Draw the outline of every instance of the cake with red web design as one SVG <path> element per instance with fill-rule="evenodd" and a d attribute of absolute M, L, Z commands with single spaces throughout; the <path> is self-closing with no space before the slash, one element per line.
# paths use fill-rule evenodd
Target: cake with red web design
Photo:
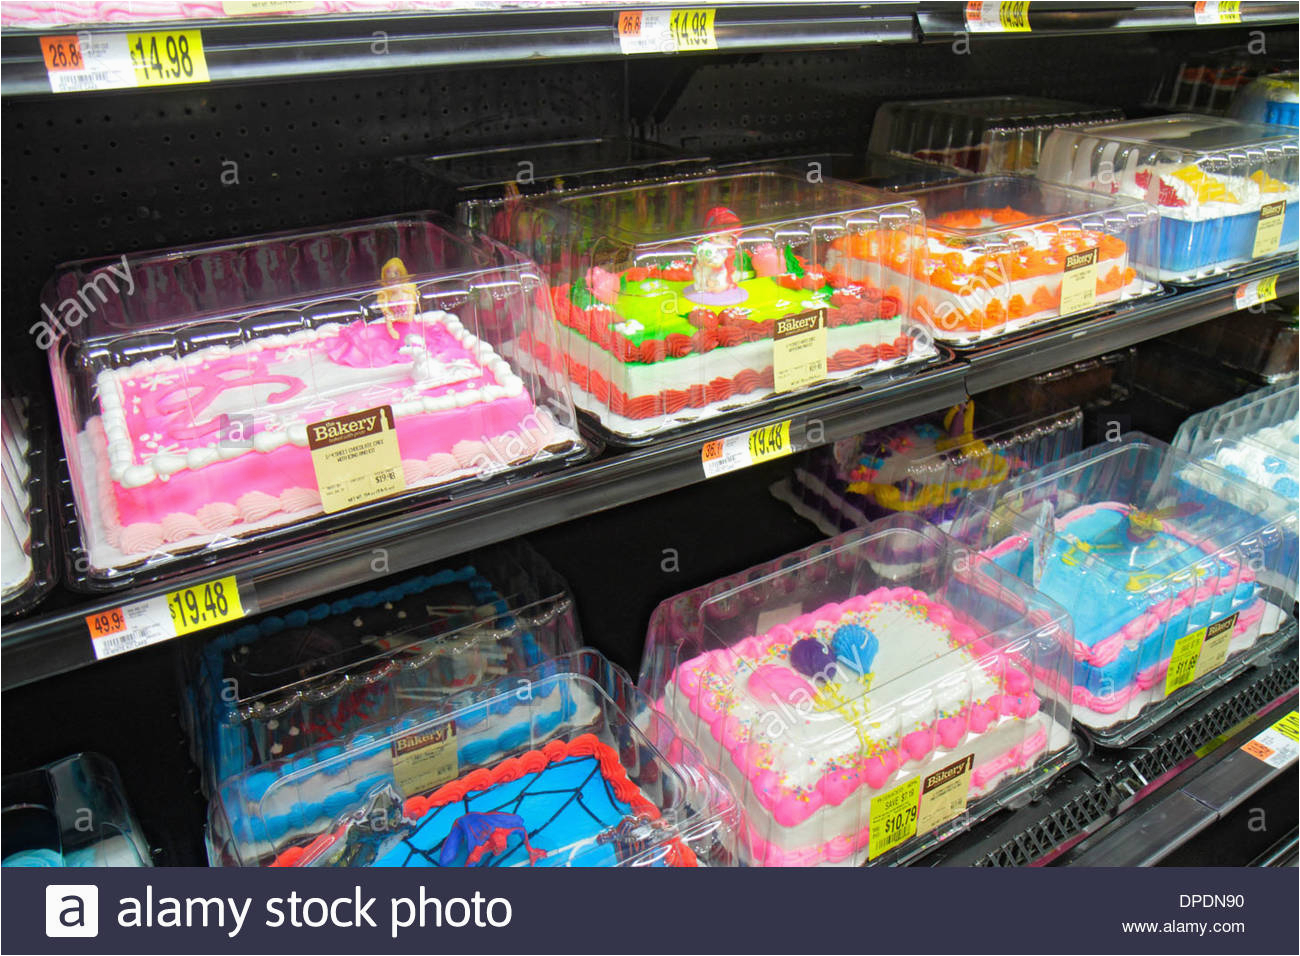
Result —
<path fill-rule="evenodd" d="M 516 216 L 515 245 L 532 251 L 552 269 L 559 352 L 546 356 L 548 365 L 572 379 L 574 402 L 616 437 L 639 438 L 789 391 L 929 357 L 934 351 L 908 315 L 912 276 L 889 274 L 884 251 L 917 249 L 923 221 L 914 204 L 833 180 L 812 184 L 797 176 L 773 170 L 751 170 L 738 174 L 570 193 L 535 201 L 529 215 Z M 850 237 L 884 233 L 897 241 L 877 244 L 883 254 L 832 264 L 832 251 Z M 793 383 L 782 371 L 785 349 L 776 343 L 792 334 L 808 334 L 798 354 L 816 368 Z"/>

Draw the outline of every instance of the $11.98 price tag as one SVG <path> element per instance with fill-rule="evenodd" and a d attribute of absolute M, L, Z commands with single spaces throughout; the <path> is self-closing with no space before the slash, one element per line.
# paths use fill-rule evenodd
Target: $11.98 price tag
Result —
<path fill-rule="evenodd" d="M 85 618 L 96 659 L 103 659 L 241 618 L 247 613 L 242 603 L 236 578 L 228 576 L 205 583 L 178 589 L 167 594 L 96 613 Z"/>
<path fill-rule="evenodd" d="M 702 446 L 701 459 L 706 478 L 710 478 L 766 461 L 791 454 L 793 450 L 790 438 L 791 420 L 785 421 L 707 442 Z"/>

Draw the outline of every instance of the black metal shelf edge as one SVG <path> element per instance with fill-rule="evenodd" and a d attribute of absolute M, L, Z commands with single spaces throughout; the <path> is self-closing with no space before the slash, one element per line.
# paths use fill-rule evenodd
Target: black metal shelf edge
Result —
<path fill-rule="evenodd" d="M 1285 624 L 1289 639 L 1269 660 L 1186 707 L 1161 726 L 1125 750 L 1097 750 L 1065 774 L 1039 801 L 995 816 L 949 842 L 921 861 L 922 866 L 1022 866 L 1047 864 L 1089 836 L 1149 805 L 1142 799 L 1164 788 L 1169 780 L 1195 774 L 1216 763 L 1286 711 L 1277 705 L 1289 696 L 1293 702 L 1297 687 L 1296 622 Z M 1241 779 L 1238 796 L 1259 785 L 1258 779 Z M 1143 849 L 1157 858 L 1167 847 L 1152 846 Z"/>
<path fill-rule="evenodd" d="M 5 624 L 0 654 L 3 688 L 12 688 L 95 662 L 85 620 L 86 616 L 232 574 L 261 613 L 457 554 L 703 481 L 701 447 L 707 441 L 791 419 L 791 436 L 798 449 L 829 443 L 859 432 L 946 408 L 974 393 L 1182 328 L 1233 310 L 1235 290 L 1247 279 L 1234 276 L 1231 281 L 1174 293 L 1074 325 L 1016 339 L 886 384 L 872 383 L 753 412 L 647 446 L 605 456 L 561 471 L 492 488 L 449 503 L 429 505 L 345 527 L 309 541 L 284 544 L 217 560 L 204 568 L 106 594 L 81 597 L 69 605 Z M 1297 291 L 1297 272 L 1292 266 L 1278 278 L 1278 295 Z M 1277 273 L 1277 265 L 1256 275 Z M 374 566 L 382 551 L 382 572 Z"/>
<path fill-rule="evenodd" d="M 1076 35 L 1117 31 L 1143 32 L 1207 28 L 1196 23 L 1194 2 L 1143 2 L 1129 3 L 1107 2 L 1087 3 L 1036 0 L 1028 6 L 1029 35 Z M 923 39 L 929 41 L 949 40 L 966 33 L 965 3 L 921 3 L 917 11 L 918 28 Z M 1297 13 L 1295 3 L 1249 0 L 1240 4 L 1240 23 L 1214 25 L 1226 28 L 1279 25 L 1297 22 Z M 1012 38 L 1026 36 L 1024 32 L 976 33 L 977 41 L 987 38 Z"/>
<path fill-rule="evenodd" d="M 32 31 L 6 31 L 0 38 L 0 60 L 4 95 L 52 95 L 38 41 L 39 35 L 71 34 L 77 31 L 134 32 L 184 28 L 201 30 L 210 81 L 231 83 L 406 69 L 479 66 L 544 61 L 618 58 L 622 55 L 616 26 L 618 14 L 633 4 L 569 9 L 534 9 L 468 13 L 404 13 L 379 16 L 289 17 L 55 27 Z M 733 53 L 826 48 L 884 42 L 912 43 L 917 38 L 912 11 L 898 5 L 836 2 L 821 4 L 765 4 L 717 6 L 714 29 L 718 52 Z M 636 54 L 633 59 L 657 54 Z"/>
<path fill-rule="evenodd" d="M 1204 286 L 1169 292 L 1154 300 L 1138 300 L 1104 315 L 1040 333 L 1033 332 L 978 350 L 968 351 L 961 356 L 968 365 L 967 388 L 973 394 L 1170 333 L 1228 313 L 1235 309 L 1235 293 L 1242 285 L 1276 273 L 1276 296 L 1296 294 L 1298 286 L 1296 267 L 1274 264 Z"/>

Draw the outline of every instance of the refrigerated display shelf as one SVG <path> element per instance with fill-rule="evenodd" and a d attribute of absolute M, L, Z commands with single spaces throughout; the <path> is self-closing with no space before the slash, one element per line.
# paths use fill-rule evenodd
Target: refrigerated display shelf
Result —
<path fill-rule="evenodd" d="M 201 20 L 147 20 L 98 24 L 51 25 L 32 29 L 7 28 L 0 38 L 0 64 L 5 96 L 51 95 L 51 85 L 38 38 L 87 30 L 105 33 L 201 29 L 209 83 L 241 83 L 317 76 L 370 74 L 383 71 L 611 59 L 625 56 L 618 32 L 619 13 L 637 5 L 594 4 L 577 8 L 518 9 L 343 15 L 246 16 Z M 968 34 L 965 2 L 920 4 L 914 9 L 898 3 L 859 4 L 839 1 L 828 3 L 725 4 L 714 7 L 713 48 L 701 52 L 722 54 L 833 49 L 874 44 L 948 41 Z M 1134 33 L 1208 28 L 1196 22 L 1195 3 L 1056 3 L 1035 1 L 1028 9 L 1028 31 L 972 34 L 978 37 L 1070 36 L 1123 30 Z M 1218 26 L 1259 27 L 1297 23 L 1296 5 L 1272 0 L 1240 4 L 1240 23 Z M 673 10 L 673 6 L 657 3 L 647 9 Z"/>
<path fill-rule="evenodd" d="M 210 82 L 231 83 L 385 71 L 618 58 L 623 55 L 618 29 L 619 13 L 632 5 L 594 4 L 585 8 L 507 9 L 496 11 L 412 12 L 377 15 L 289 16 L 165 22 L 95 24 L 93 32 L 158 31 L 172 29 L 200 29 Z M 717 53 L 750 53 L 834 48 L 884 42 L 911 43 L 917 38 L 913 12 L 896 4 L 829 3 L 814 4 L 763 4 L 721 5 L 715 9 L 713 32 Z M 6 96 L 52 94 L 39 39 L 41 35 L 71 34 L 78 26 L 50 27 L 34 30 L 6 30 L 0 40 L 0 64 Z"/>
<path fill-rule="evenodd" d="M 1295 4 L 1279 2 L 1244 2 L 1239 5 L 1240 23 L 1201 24 L 1197 22 L 1195 2 L 1084 3 L 1035 0 L 1031 5 L 984 3 L 985 7 L 1022 6 L 1026 8 L 1028 30 L 979 33 L 980 37 L 1014 37 L 1028 32 L 1041 35 L 1076 35 L 1117 31 L 1145 32 L 1202 28 L 1213 26 L 1259 26 L 1294 22 Z M 967 32 L 966 3 L 921 3 L 917 12 L 918 27 L 924 40 L 931 41 L 949 40 Z"/>
<path fill-rule="evenodd" d="M 513 537 L 706 480 L 700 457 L 705 442 L 789 421 L 793 451 L 830 443 L 862 431 L 948 408 L 970 394 L 1146 340 L 1232 310 L 1237 287 L 1271 271 L 1263 270 L 1202 288 L 1181 291 L 1045 332 L 1028 335 L 924 369 L 912 377 L 821 393 L 697 428 L 640 448 L 612 453 L 560 472 L 529 478 L 441 505 L 431 505 L 398 513 L 388 511 L 315 539 L 268 546 L 173 576 L 102 595 L 58 595 L 28 618 L 7 622 L 0 650 L 5 690 L 95 662 L 86 617 L 230 575 L 236 576 L 246 613 L 264 612 Z M 1295 267 L 1279 273 L 1277 295 L 1295 294 L 1298 285 Z M 382 571 L 376 571 L 376 559 L 382 553 Z"/>
<path fill-rule="evenodd" d="M 1214 771 L 1234 756 L 1242 744 L 1295 706 L 1298 671 L 1295 620 L 1286 624 L 1289 640 L 1270 660 L 1191 705 L 1134 745 L 1122 750 L 1095 750 L 1062 777 L 1040 801 L 997 815 L 930 854 L 921 865 L 942 866 L 1040 866 L 1058 862 L 1080 862 L 1076 857 L 1089 849 L 1085 842 L 1112 825 L 1129 833 L 1132 859 L 1127 865 L 1155 862 L 1195 834 L 1175 826 L 1165 831 L 1133 824 L 1169 793 L 1182 793 L 1210 812 L 1195 811 L 1187 819 L 1204 829 L 1282 773 L 1264 772 L 1246 762 Z"/>

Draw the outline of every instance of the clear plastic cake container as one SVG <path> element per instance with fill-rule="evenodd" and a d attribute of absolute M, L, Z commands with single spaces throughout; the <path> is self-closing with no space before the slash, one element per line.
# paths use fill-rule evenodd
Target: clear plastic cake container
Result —
<path fill-rule="evenodd" d="M 350 516 L 437 500 L 526 469 L 562 464 L 584 453 L 561 372 L 539 373 L 535 345 L 554 341 L 546 284 L 528 260 L 485 238 L 441 224 L 433 213 L 413 215 L 64 265 L 44 288 L 37 343 L 48 348 L 83 554 L 72 556 L 80 584 L 116 586 L 231 547 L 320 531 L 324 513 L 351 509 Z M 350 433 L 363 436 L 345 445 L 331 445 Z"/>
<path fill-rule="evenodd" d="M 911 262 L 924 224 L 914 203 L 833 180 L 812 184 L 802 177 L 775 169 L 749 168 L 724 175 L 547 197 L 531 207 L 537 214 L 512 242 L 535 253 L 551 272 L 560 347 L 546 363 L 571 380 L 575 405 L 590 415 L 610 440 L 632 444 L 681 426 L 811 388 L 933 357 L 936 353 L 925 330 L 907 316 L 912 284 Z"/>
<path fill-rule="evenodd" d="M 397 719 L 227 781 L 210 805 L 207 841 L 212 865 L 347 866 L 734 866 L 737 807 L 727 787 L 633 685 L 622 670 L 588 648 L 445 700 L 408 711 Z"/>
<path fill-rule="evenodd" d="M 1073 675 L 1074 718 L 1107 747 L 1130 744 L 1188 703 L 1275 649 L 1278 631 L 1292 603 L 1268 580 L 1292 570 L 1296 514 L 1271 493 L 1214 466 L 1184 456 L 1155 439 L 1135 433 L 1114 442 L 1082 451 L 972 496 L 954 523 L 953 534 L 1027 581 L 1069 611 L 1074 624 Z M 1211 486 L 1231 488 L 1230 496 L 1205 490 Z"/>
<path fill-rule="evenodd" d="M 531 549 L 521 543 L 492 548 L 392 578 L 373 587 L 343 592 L 252 619 L 219 632 L 200 645 L 190 642 L 183 690 L 185 724 L 207 793 L 214 792 L 221 782 L 248 769 L 347 735 L 363 726 L 390 719 L 418 703 L 448 697 L 579 648 L 581 641 L 573 600 L 565 582 Z"/>
<path fill-rule="evenodd" d="M 142 830 L 128 802 L 117 768 L 105 757 L 92 753 L 82 753 L 57 760 L 41 768 L 5 776 L 3 783 L 3 805 L 4 867 L 152 867 L 151 853 Z"/>
<path fill-rule="evenodd" d="M 1076 406 L 1053 414 L 1003 418 L 981 415 L 979 403 L 972 401 L 935 415 L 853 436 L 813 451 L 795 472 L 794 482 L 804 506 L 840 532 L 896 512 L 911 513 L 940 526 L 955 516 L 962 500 L 972 493 L 1082 448 L 1082 414 Z"/>
<path fill-rule="evenodd" d="M 1267 489 L 1283 501 L 1287 511 L 1294 514 L 1300 499 L 1300 390 L 1293 376 L 1289 381 L 1265 388 L 1193 416 L 1185 421 L 1172 445 L 1190 457 L 1217 465 L 1234 476 Z M 1291 557 L 1277 568 L 1260 571 L 1261 580 L 1276 585 L 1294 601 L 1298 593 L 1296 558 L 1297 542 L 1294 536 L 1283 549 L 1283 555 Z M 1204 487 L 1220 496 L 1234 501 L 1237 485 L 1206 479 Z M 1209 477 L 1193 471 L 1188 479 L 1195 482 Z"/>
<path fill-rule="evenodd" d="M 1013 96 L 983 96 L 883 103 L 873 121 L 869 152 L 896 155 L 986 175 L 1033 173 L 1042 145 L 1049 133 L 1057 127 L 1082 127 L 1123 119 L 1121 110 L 1037 97 Z"/>
<path fill-rule="evenodd" d="M 749 865 L 850 865 L 904 862 L 978 821 L 1004 802 L 1037 792 L 1080 752 L 1070 729 L 1071 627 L 1062 609 L 914 515 L 896 515 L 663 602 L 652 615 L 639 685 L 734 788 L 745 815 L 740 844 Z M 1035 691 L 1035 673 L 1050 675 L 1051 692 Z"/>
<path fill-rule="evenodd" d="M 1134 263 L 1146 275 L 1161 281 L 1192 282 L 1297 250 L 1300 190 L 1299 145 L 1293 129 L 1241 123 L 1228 119 L 1190 114 L 1178 114 L 1104 125 L 1082 130 L 1058 130 L 1047 141 L 1037 175 L 1042 181 L 1067 184 L 1108 195 L 1147 202 L 1159 217 L 1158 242 L 1139 246 Z"/>
<path fill-rule="evenodd" d="M 868 154 L 852 176 L 848 177 L 852 182 L 888 193 L 898 193 L 919 187 L 961 182 L 976 175 L 966 170 L 887 154 Z"/>
<path fill-rule="evenodd" d="M 982 344 L 994 338 L 1065 317 L 1076 318 L 1158 290 L 1136 273 L 1134 251 L 1156 244 L 1156 219 L 1144 203 L 1137 200 L 1094 196 L 1082 191 L 1043 184 L 1029 178 L 1001 176 L 904 191 L 899 197 L 915 200 L 926 216 L 926 253 L 917 268 L 913 306 L 914 317 L 928 325 L 935 340 L 959 346 Z"/>
<path fill-rule="evenodd" d="M 1234 97 L 1231 112 L 1232 117 L 1243 122 L 1295 128 L 1300 125 L 1300 75 L 1294 70 L 1258 76 Z"/>
<path fill-rule="evenodd" d="M 414 174 L 413 187 L 435 208 L 454 208 L 459 222 L 505 241 L 511 235 L 509 217 L 517 210 L 511 198 L 633 182 L 664 180 L 705 171 L 709 166 L 708 156 L 684 153 L 657 143 L 613 138 L 592 137 L 497 146 L 458 152 L 403 158 L 402 165 Z"/>
<path fill-rule="evenodd" d="M 57 573 L 51 512 L 49 464 L 51 455 L 49 417 L 43 408 L 24 395 L 11 393 L 7 379 L 6 388 L 0 400 L 0 472 L 0 496 L 3 500 L 3 563 L 3 581 L 0 593 L 4 615 L 19 614 L 29 610 L 41 600 L 57 579 Z"/>

